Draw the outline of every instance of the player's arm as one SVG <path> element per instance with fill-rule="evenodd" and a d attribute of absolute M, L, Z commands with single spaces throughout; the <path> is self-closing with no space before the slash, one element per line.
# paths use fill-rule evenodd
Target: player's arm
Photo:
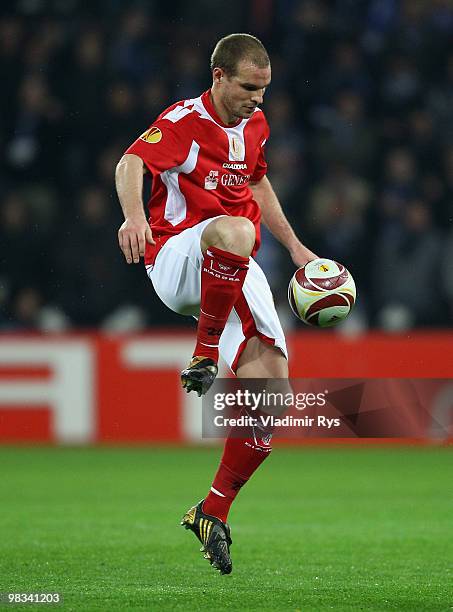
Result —
<path fill-rule="evenodd" d="M 145 243 L 155 244 L 150 227 L 145 215 L 143 204 L 143 178 L 146 168 L 141 158 L 133 154 L 125 154 L 118 163 L 115 174 L 116 189 L 125 219 L 118 232 L 119 245 L 128 263 L 138 263 L 141 256 L 145 256 Z"/>
<path fill-rule="evenodd" d="M 261 208 L 262 218 L 264 223 L 275 237 L 278 240 L 287 248 L 295 265 L 301 267 L 309 261 L 318 258 L 315 254 L 302 244 L 295 234 L 284 213 L 277 197 L 268 178 L 264 175 L 259 181 L 250 183 L 250 187 L 252 191 L 254 198 Z"/>

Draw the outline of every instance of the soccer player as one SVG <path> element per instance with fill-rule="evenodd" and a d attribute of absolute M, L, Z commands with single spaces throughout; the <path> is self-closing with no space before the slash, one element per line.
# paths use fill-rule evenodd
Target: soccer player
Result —
<path fill-rule="evenodd" d="M 288 375 L 287 352 L 284 336 L 265 275 L 252 257 L 260 246 L 260 219 L 288 250 L 295 265 L 301 267 L 317 256 L 299 241 L 286 218 L 266 174 L 264 147 L 269 135 L 269 127 L 259 106 L 271 81 L 271 68 L 268 55 L 260 40 L 248 34 L 230 34 L 218 42 L 211 56 L 212 87 L 197 98 L 178 102 L 167 108 L 127 150 L 116 168 L 116 185 L 125 220 L 118 232 L 119 244 L 127 263 L 136 263 L 144 256 L 147 272 L 157 294 L 168 307 L 178 313 L 198 317 L 196 345 L 188 367 L 181 372 L 182 386 L 201 395 L 208 390 L 217 375 L 219 352 L 237 377 L 287 379 Z M 252 427 L 247 439 L 227 438 L 219 467 L 207 497 L 184 514 L 182 524 L 193 531 L 202 544 L 202 551 L 213 566 L 223 574 L 231 573 L 230 530 L 226 522 L 230 507 L 238 492 L 271 451 L 270 436 Z M 145 217 L 142 196 L 143 174 L 152 176 L 152 192 L 149 204 L 149 223 Z"/>

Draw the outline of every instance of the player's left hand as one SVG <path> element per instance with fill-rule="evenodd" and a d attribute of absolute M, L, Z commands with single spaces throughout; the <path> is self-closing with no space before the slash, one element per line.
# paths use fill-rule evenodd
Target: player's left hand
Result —
<path fill-rule="evenodd" d="M 289 249 L 291 257 L 295 265 L 299 268 L 305 266 L 308 262 L 318 258 L 318 256 L 310 250 L 303 245 L 303 244 L 299 242 Z"/>

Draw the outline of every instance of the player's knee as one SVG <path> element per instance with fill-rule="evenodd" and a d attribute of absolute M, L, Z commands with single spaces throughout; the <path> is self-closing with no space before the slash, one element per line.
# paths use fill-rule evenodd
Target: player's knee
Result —
<path fill-rule="evenodd" d="M 219 248 L 244 256 L 248 256 L 252 252 L 256 238 L 256 233 L 254 225 L 250 220 L 244 217 L 223 217 L 219 222 L 217 226 L 217 233 L 219 241 Z"/>

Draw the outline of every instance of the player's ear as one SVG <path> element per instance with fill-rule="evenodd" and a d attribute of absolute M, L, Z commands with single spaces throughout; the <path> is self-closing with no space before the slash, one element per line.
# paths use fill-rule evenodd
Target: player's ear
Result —
<path fill-rule="evenodd" d="M 219 83 L 222 82 L 224 74 L 224 72 L 221 68 L 217 67 L 213 69 L 213 79 L 215 83 Z"/>

